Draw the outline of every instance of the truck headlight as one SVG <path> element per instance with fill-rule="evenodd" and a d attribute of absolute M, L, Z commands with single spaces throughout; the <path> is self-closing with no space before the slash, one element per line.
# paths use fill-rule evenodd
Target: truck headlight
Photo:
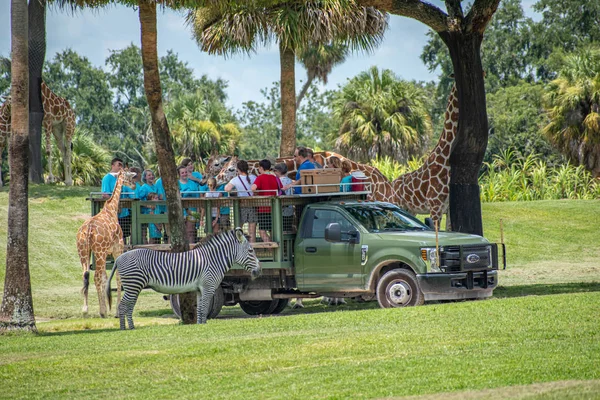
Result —
<path fill-rule="evenodd" d="M 428 268 L 428 271 L 433 272 L 442 272 L 440 268 L 437 256 L 436 248 L 421 248 L 421 256 Z"/>

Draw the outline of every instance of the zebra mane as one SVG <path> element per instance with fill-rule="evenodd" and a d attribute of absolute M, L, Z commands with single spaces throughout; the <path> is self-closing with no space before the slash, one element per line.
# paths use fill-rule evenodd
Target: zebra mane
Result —
<path fill-rule="evenodd" d="M 199 248 L 204 247 L 213 243 L 216 237 L 219 237 L 225 235 L 235 235 L 235 231 L 231 230 L 227 230 L 227 231 L 216 233 L 218 234 L 214 234 L 212 233 L 207 235 L 199 241 L 197 243 L 195 249 Z"/>

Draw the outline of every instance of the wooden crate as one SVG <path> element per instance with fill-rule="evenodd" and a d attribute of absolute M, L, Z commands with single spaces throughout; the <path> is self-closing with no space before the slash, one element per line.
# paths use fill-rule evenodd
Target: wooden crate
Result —
<path fill-rule="evenodd" d="M 301 185 L 309 185 L 302 187 L 302 193 L 306 194 L 329 193 L 341 191 L 339 186 L 341 179 L 341 169 L 326 168 L 324 169 L 300 170 L 301 181 Z M 321 185 L 331 185 L 329 186 L 319 186 Z"/>

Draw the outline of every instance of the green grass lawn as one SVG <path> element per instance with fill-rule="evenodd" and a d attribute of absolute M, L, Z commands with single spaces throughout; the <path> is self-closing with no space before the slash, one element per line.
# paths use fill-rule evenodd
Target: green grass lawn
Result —
<path fill-rule="evenodd" d="M 89 212 L 89 204 L 84 200 L 91 188 L 69 188 L 32 185 L 30 201 L 30 268 L 38 335 L 0 335 L 0 398 L 101 398 L 144 397 L 177 398 L 377 398 L 409 396 L 420 399 L 439 398 L 600 399 L 600 245 L 600 201 L 551 201 L 483 204 L 484 231 L 490 240 L 500 241 L 499 220 L 503 219 L 508 269 L 500 272 L 500 285 L 491 300 L 435 303 L 415 308 L 382 310 L 374 303 L 327 307 L 313 299 L 303 311 L 285 309 L 280 317 L 246 317 L 238 307 L 225 307 L 220 316 L 203 326 L 180 326 L 160 294 L 144 290 L 133 313 L 138 330 L 119 332 L 116 318 L 97 319 L 98 304 L 93 283 L 90 287 L 90 318 L 81 318 L 81 270 L 75 246 L 75 233 Z M 8 195 L 6 189 L 0 191 L 0 285 L 4 283 Z"/>

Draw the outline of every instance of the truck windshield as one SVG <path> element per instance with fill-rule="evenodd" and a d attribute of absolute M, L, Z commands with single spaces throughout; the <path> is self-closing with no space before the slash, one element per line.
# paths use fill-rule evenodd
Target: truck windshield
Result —
<path fill-rule="evenodd" d="M 431 230 L 429 228 L 414 217 L 408 214 L 392 204 L 358 204 L 356 205 L 348 205 L 344 208 L 370 232 L 398 231 L 419 230 Z"/>

